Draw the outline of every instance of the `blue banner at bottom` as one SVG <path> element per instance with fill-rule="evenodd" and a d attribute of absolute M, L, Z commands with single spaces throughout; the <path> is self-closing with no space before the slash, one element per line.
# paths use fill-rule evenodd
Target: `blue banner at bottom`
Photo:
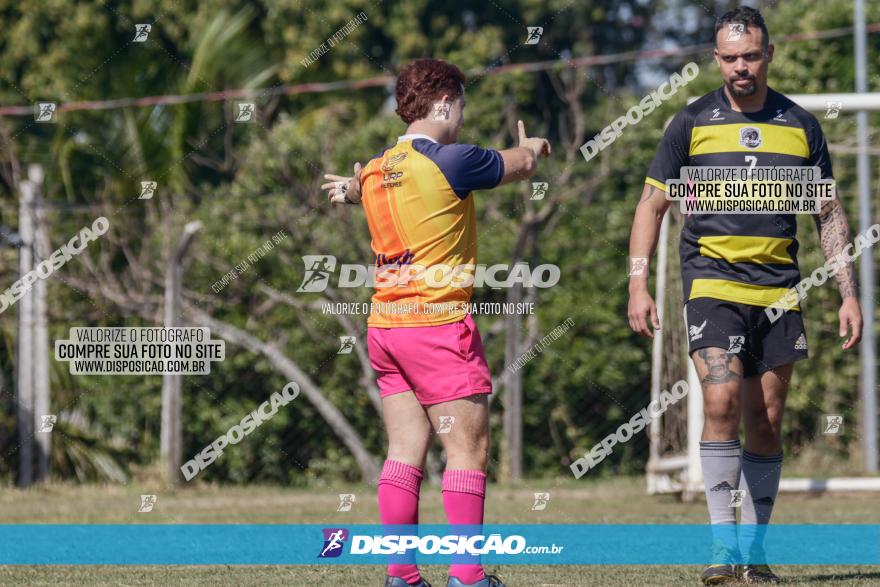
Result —
<path fill-rule="evenodd" d="M 422 564 L 479 561 L 488 564 L 640 565 L 705 564 L 709 562 L 742 562 L 805 565 L 880 565 L 880 525 L 780 525 L 758 526 L 661 525 L 495 525 L 474 526 L 428 525 L 415 526 L 349 525 L 147 525 L 0 525 L 0 564 L 215 565 L 387 564 L 391 560 L 395 562 L 414 561 Z"/>

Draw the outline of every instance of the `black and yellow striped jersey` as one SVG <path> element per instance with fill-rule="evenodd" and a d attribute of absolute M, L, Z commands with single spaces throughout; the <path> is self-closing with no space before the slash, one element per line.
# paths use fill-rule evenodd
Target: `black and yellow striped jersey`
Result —
<path fill-rule="evenodd" d="M 666 191 L 665 180 L 679 179 L 681 168 L 687 166 L 751 166 L 777 166 L 818 166 L 824 179 L 833 178 L 832 167 L 824 135 L 815 117 L 781 94 L 769 88 L 764 108 L 756 112 L 739 112 L 732 110 L 723 89 L 719 88 L 694 102 L 676 114 L 666 130 L 646 178 L 646 183 Z M 706 297 L 758 306 L 769 306 L 801 279 L 797 259 L 796 218 L 794 214 L 694 214 L 686 216 L 680 242 L 681 267 L 685 301 Z"/>

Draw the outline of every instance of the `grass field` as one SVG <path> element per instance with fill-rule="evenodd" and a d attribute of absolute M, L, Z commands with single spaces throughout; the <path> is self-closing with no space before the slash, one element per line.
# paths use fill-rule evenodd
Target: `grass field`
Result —
<path fill-rule="evenodd" d="M 10 488 L 0 494 L 0 519 L 8 523 L 376 523 L 378 518 L 374 489 L 364 485 L 288 490 L 275 487 L 218 487 L 198 486 L 175 491 L 162 489 L 158 484 L 133 484 L 126 486 L 81 486 L 56 484 L 28 490 Z M 545 481 L 491 487 L 485 520 L 492 523 L 705 523 L 705 503 L 684 504 L 671 496 L 650 497 L 644 494 L 644 478 L 619 478 L 602 482 Z M 265 585 L 318 586 L 381 586 L 385 568 L 373 565 L 324 567 L 286 566 L 125 566 L 0 566 L 0 585 L 210 585 L 261 586 Z M 694 566 L 592 567 L 510 565 L 496 570 L 509 586 L 561 586 L 698 585 L 699 568 Z M 774 520 L 781 523 L 880 523 L 880 494 L 822 495 L 783 495 L 775 509 Z M 880 567 L 790 566 L 776 569 L 788 585 L 880 586 Z M 438 486 L 424 485 L 420 517 L 423 523 L 445 523 Z M 436 587 L 446 585 L 446 567 L 429 566 L 423 574 Z M 157 505 L 152 513 L 137 513 L 140 493 L 158 494 Z M 339 493 L 353 493 L 358 497 L 351 512 L 336 512 Z M 548 490 L 552 497 L 545 511 L 532 511 L 533 493 Z"/>

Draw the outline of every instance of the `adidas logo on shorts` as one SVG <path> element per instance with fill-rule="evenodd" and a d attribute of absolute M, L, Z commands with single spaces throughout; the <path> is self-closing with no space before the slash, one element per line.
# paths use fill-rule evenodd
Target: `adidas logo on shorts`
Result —
<path fill-rule="evenodd" d="M 808 350 L 807 342 L 804 333 L 801 333 L 799 337 L 795 343 L 794 348 L 796 350 Z"/>
<path fill-rule="evenodd" d="M 703 331 L 707 323 L 707 320 L 704 320 L 702 324 L 698 326 L 692 324 L 689 328 L 689 334 L 691 342 L 701 339 L 703 335 Z"/>

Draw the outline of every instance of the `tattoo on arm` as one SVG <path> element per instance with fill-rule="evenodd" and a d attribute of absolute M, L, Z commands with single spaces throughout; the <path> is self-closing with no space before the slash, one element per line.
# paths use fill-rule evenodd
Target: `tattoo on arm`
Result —
<path fill-rule="evenodd" d="M 706 373 L 701 382 L 703 385 L 720 384 L 741 379 L 741 374 L 731 368 L 733 364 L 733 355 L 720 348 L 705 348 L 697 351 L 697 355 L 703 360 L 706 368 Z"/>
<path fill-rule="evenodd" d="M 847 220 L 839 200 L 833 200 L 824 206 L 815 219 L 819 234 L 822 249 L 826 260 L 842 253 L 845 247 L 850 241 L 850 232 Z M 839 290 L 842 298 L 858 296 L 858 290 L 853 263 L 844 263 L 840 268 L 835 277 L 837 281 Z"/>
<path fill-rule="evenodd" d="M 645 202 L 651 199 L 656 191 L 659 191 L 656 187 L 652 185 L 648 193 L 642 197 L 640 202 Z"/>

